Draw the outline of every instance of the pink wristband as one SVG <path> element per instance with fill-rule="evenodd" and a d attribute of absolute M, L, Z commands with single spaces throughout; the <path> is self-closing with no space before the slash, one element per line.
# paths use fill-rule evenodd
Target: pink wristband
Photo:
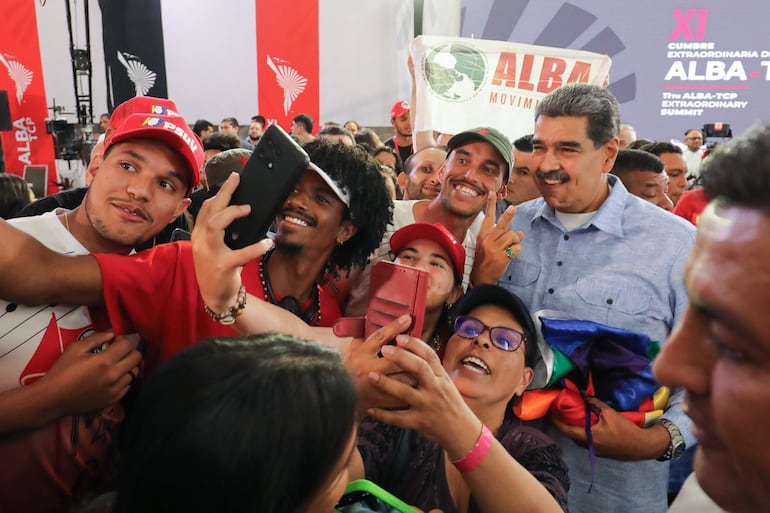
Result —
<path fill-rule="evenodd" d="M 468 473 L 472 471 L 481 464 L 488 453 L 494 438 L 492 434 L 486 425 L 482 424 L 482 431 L 477 441 L 472 449 L 462 458 L 452 462 L 457 469 L 462 473 Z"/>

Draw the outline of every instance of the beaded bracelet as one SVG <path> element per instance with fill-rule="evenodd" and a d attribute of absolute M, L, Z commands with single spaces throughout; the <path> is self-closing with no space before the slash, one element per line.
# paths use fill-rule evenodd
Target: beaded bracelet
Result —
<path fill-rule="evenodd" d="M 237 317 L 241 315 L 245 307 L 247 294 L 246 293 L 245 286 L 241 283 L 238 293 L 236 304 L 221 313 L 216 313 L 209 308 L 208 305 L 204 305 L 204 311 L 214 320 L 219 322 L 224 325 L 230 325 L 234 324 Z"/>
<path fill-rule="evenodd" d="M 494 438 L 491 432 L 486 425 L 482 424 L 482 429 L 479 437 L 473 448 L 463 457 L 458 460 L 451 461 L 460 473 L 468 473 L 472 471 L 480 465 L 488 453 L 491 447 Z"/>

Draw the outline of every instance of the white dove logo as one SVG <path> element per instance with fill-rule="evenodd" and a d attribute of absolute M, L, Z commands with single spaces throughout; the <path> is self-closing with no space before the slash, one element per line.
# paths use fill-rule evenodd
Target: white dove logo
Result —
<path fill-rule="evenodd" d="M 289 66 L 282 64 L 276 65 L 271 57 L 267 55 L 267 64 L 275 74 L 277 83 L 284 90 L 284 115 L 288 114 L 292 104 L 297 97 L 304 91 L 308 80 L 302 76 L 294 69 Z M 276 57 L 275 62 L 282 61 Z"/>
<path fill-rule="evenodd" d="M 18 104 L 22 103 L 24 93 L 30 84 L 33 78 L 33 73 L 20 63 L 12 60 L 8 61 L 2 53 L 0 53 L 0 61 L 6 68 L 10 78 L 14 81 L 16 89 L 16 97 Z"/>
<path fill-rule="evenodd" d="M 145 96 L 154 85 L 157 75 L 138 59 L 138 57 L 125 52 L 118 51 L 117 56 L 118 60 L 126 69 L 129 79 L 133 82 L 137 96 Z"/>

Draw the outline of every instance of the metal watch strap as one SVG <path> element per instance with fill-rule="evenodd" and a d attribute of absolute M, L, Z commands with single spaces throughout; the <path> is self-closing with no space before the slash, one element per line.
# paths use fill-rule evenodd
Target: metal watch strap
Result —
<path fill-rule="evenodd" d="M 665 461 L 678 459 L 684 453 L 685 445 L 684 439 L 678 427 L 671 421 L 665 418 L 657 418 L 654 422 L 664 427 L 669 433 L 671 440 L 669 446 L 661 457 L 657 458 L 658 461 Z"/>
<path fill-rule="evenodd" d="M 242 283 L 238 292 L 236 304 L 230 307 L 222 313 L 216 313 L 210 309 L 207 305 L 204 305 L 205 312 L 214 320 L 219 322 L 224 325 L 230 325 L 234 324 L 237 317 L 241 315 L 246 303 L 246 291 L 245 287 Z"/>

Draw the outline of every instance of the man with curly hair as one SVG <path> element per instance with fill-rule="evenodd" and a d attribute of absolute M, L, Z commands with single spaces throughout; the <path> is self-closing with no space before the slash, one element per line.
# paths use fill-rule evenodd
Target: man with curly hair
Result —
<path fill-rule="evenodd" d="M 378 245 L 392 216 L 392 202 L 375 163 L 359 150 L 322 141 L 314 141 L 305 146 L 312 162 L 276 216 L 277 231 L 274 248 L 269 253 L 246 264 L 241 274 L 244 291 L 294 312 L 310 325 L 331 327 L 340 313 L 337 305 L 315 282 L 323 271 L 334 273 L 365 265 L 369 255 Z M 232 326 L 217 322 L 216 315 L 205 307 L 199 291 L 190 243 L 183 242 L 164 245 L 134 256 L 125 256 L 101 254 L 70 258 L 41 251 L 27 254 L 23 263 L 18 260 L 12 262 L 13 267 L 24 265 L 25 275 L 43 267 L 56 270 L 46 273 L 45 286 L 31 279 L 18 293 L 22 302 L 29 303 L 66 302 L 91 306 L 94 318 L 110 325 L 115 333 L 139 333 L 145 344 L 145 370 L 151 370 L 187 346 L 208 337 L 237 335 Z"/>

